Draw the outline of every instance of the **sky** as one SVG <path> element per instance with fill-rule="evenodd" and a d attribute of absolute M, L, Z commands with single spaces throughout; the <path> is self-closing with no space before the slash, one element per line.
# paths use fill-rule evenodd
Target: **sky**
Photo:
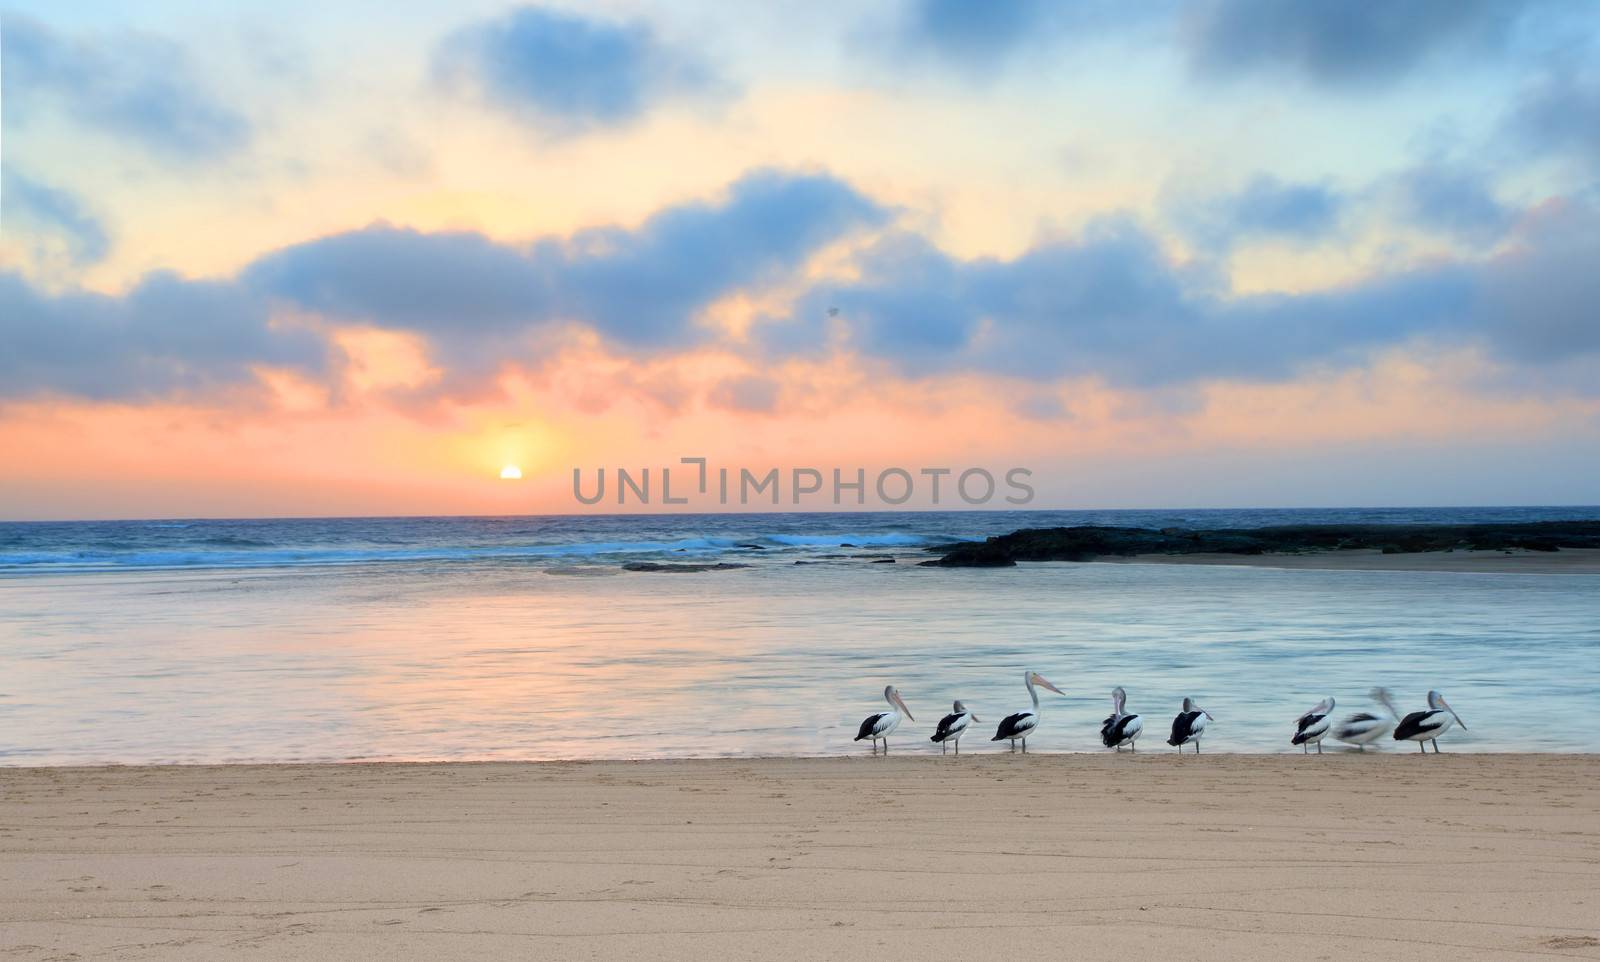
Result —
<path fill-rule="evenodd" d="M 81 1 L 0 5 L 0 519 L 544 513 L 717 508 L 577 502 L 572 472 L 658 470 L 692 456 L 736 470 L 1028 469 L 1038 507 L 1600 504 L 1600 5 L 1536 0 L 1316 3 L 885 0 L 869 3 L 234 3 Z"/>

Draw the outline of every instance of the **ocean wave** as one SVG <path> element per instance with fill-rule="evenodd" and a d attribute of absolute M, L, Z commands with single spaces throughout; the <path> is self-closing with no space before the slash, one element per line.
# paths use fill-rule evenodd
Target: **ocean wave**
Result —
<path fill-rule="evenodd" d="M 225 550 L 193 549 L 53 552 L 41 551 L 0 553 L 0 570 L 96 571 L 153 568 L 252 568 L 418 562 L 457 562 L 556 559 L 580 560 L 589 557 L 638 555 L 651 556 L 674 556 L 716 554 L 734 547 L 736 541 L 724 538 L 686 538 L 667 541 L 622 541 L 529 545 L 459 546 L 419 546 L 407 548 L 343 548 L 311 546 L 270 550 Z M 196 546 L 217 544 L 238 547 L 253 544 L 274 544 L 235 538 L 209 538 L 195 542 Z"/>
<path fill-rule="evenodd" d="M 547 544 L 375 546 L 352 547 L 322 545 L 288 546 L 276 542 L 232 536 L 205 537 L 182 546 L 158 547 L 121 542 L 96 542 L 75 550 L 0 551 L 0 571 L 100 571 L 133 569 L 256 568 L 432 562 L 559 561 L 578 564 L 587 559 L 708 557 L 731 553 L 748 557 L 757 555 L 758 546 L 779 553 L 850 546 L 872 548 L 921 546 L 939 539 L 900 533 L 844 533 L 807 535 L 756 534 L 745 537 L 688 537 L 668 540 L 600 541 Z"/>
<path fill-rule="evenodd" d="M 773 544 L 790 547 L 891 547 L 898 546 L 911 547 L 952 540 L 952 538 L 934 538 L 929 536 L 894 532 L 865 534 L 765 535 L 756 536 L 752 541 L 765 541 Z"/>

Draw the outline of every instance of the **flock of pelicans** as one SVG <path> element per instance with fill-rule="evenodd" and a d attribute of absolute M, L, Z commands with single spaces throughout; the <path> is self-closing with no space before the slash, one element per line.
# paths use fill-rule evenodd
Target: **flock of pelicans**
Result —
<path fill-rule="evenodd" d="M 1416 741 L 1424 754 L 1430 741 L 1438 754 L 1437 737 L 1456 724 L 1465 725 L 1437 690 L 1427 693 L 1428 709 L 1399 716 L 1386 689 L 1377 688 L 1370 695 L 1388 711 L 1388 716 L 1359 711 L 1335 722 L 1332 715 L 1336 700 L 1329 696 L 1297 718 L 1290 742 L 1308 752 L 1313 744 L 1320 755 L 1322 740 L 1328 736 L 1361 749 L 1392 731 L 1394 741 Z M 1005 716 L 990 741 L 1009 741 L 1012 753 L 1019 745 L 1025 754 L 1027 737 L 1038 729 L 1043 715 L 1037 687 L 1062 695 L 1066 694 L 1034 670 L 1023 674 L 1032 707 Z M 1144 725 L 1140 715 L 1126 712 L 1126 692 L 1119 686 L 1112 691 L 1113 712 L 1100 726 L 1103 745 L 1120 751 L 1125 745 L 1133 752 Z M 862 721 L 855 741 L 871 739 L 874 756 L 878 751 L 878 740 L 883 740 L 883 754 L 888 755 L 887 737 L 897 730 L 903 718 L 915 721 L 896 687 L 890 684 L 883 692 L 891 710 L 870 715 Z M 1184 745 L 1193 743 L 1196 754 L 1200 752 L 1200 741 L 1212 716 L 1187 696 L 1173 721 L 1167 743 L 1181 752 Z M 961 700 L 956 700 L 952 712 L 942 718 L 930 740 L 940 744 L 944 754 L 953 743 L 958 756 L 961 738 L 979 718 Z"/>

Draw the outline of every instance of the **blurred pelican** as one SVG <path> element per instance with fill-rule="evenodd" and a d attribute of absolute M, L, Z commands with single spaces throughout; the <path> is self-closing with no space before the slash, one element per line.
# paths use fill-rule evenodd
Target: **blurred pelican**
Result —
<path fill-rule="evenodd" d="M 1418 742 L 1422 752 L 1426 753 L 1426 743 L 1432 742 L 1435 754 L 1439 752 L 1436 738 L 1458 723 L 1465 731 L 1465 725 L 1437 690 L 1428 692 L 1427 701 L 1429 706 L 1427 710 L 1410 713 L 1400 720 L 1393 733 L 1394 740 L 1410 740 Z"/>
<path fill-rule="evenodd" d="M 1180 753 L 1182 744 L 1193 743 L 1197 754 L 1201 751 L 1199 742 L 1208 720 L 1214 720 L 1208 712 L 1198 706 L 1191 697 L 1185 697 L 1182 703 L 1182 709 L 1174 720 L 1168 744 L 1177 748 Z"/>
<path fill-rule="evenodd" d="M 895 731 L 902 719 L 902 712 L 905 718 L 915 721 L 914 717 L 904 703 L 897 688 L 891 684 L 884 689 L 884 698 L 891 707 L 891 711 L 872 714 L 862 721 L 855 740 L 872 739 L 873 754 L 877 755 L 877 741 L 883 739 L 883 754 L 888 755 L 887 736 Z"/>
<path fill-rule="evenodd" d="M 1332 736 L 1343 743 L 1356 745 L 1364 753 L 1365 746 L 1381 738 L 1390 732 L 1398 715 L 1393 708 L 1389 692 L 1383 688 L 1373 688 L 1370 693 L 1371 697 L 1385 707 L 1390 717 L 1367 712 L 1358 712 L 1345 717 L 1333 728 Z"/>
<path fill-rule="evenodd" d="M 973 722 L 981 721 L 962 701 L 956 700 L 953 705 L 952 713 L 945 716 L 939 722 L 931 741 L 941 744 L 941 754 L 946 753 L 948 744 L 953 743 L 956 749 L 955 755 L 959 755 L 959 743 L 962 736 Z"/>
<path fill-rule="evenodd" d="M 1026 737 L 1038 728 L 1041 717 L 1041 708 L 1035 685 L 1041 686 L 1060 695 L 1065 695 L 1062 691 L 1038 673 L 1028 669 L 1023 677 L 1032 703 L 1032 709 L 1013 713 L 1002 720 L 992 741 L 1010 740 L 1012 753 L 1016 751 L 1018 739 L 1022 741 L 1022 750 L 1026 754 Z"/>
<path fill-rule="evenodd" d="M 1335 699 L 1331 696 L 1324 699 L 1297 719 L 1297 729 L 1291 740 L 1291 744 L 1301 746 L 1304 754 L 1309 752 L 1307 746 L 1315 744 L 1320 755 L 1322 753 L 1321 742 L 1332 726 L 1330 715 L 1335 705 Z"/>
<path fill-rule="evenodd" d="M 1104 720 L 1101 730 L 1103 744 L 1120 752 L 1122 746 L 1126 744 L 1131 750 L 1136 751 L 1136 739 L 1142 730 L 1142 720 L 1140 715 L 1125 713 L 1126 693 L 1120 686 L 1112 690 L 1113 713 Z"/>

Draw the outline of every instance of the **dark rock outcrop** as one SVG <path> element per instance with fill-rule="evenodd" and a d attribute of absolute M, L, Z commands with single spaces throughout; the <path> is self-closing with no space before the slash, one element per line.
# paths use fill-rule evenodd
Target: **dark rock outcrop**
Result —
<path fill-rule="evenodd" d="M 1021 530 L 982 541 L 937 547 L 942 557 L 921 564 L 952 567 L 1004 567 L 1023 561 L 1088 561 L 1099 557 L 1150 554 L 1176 555 L 1202 553 L 1252 555 L 1357 549 L 1378 550 L 1388 554 L 1460 550 L 1512 550 L 1555 551 L 1565 548 L 1600 548 L 1600 521 L 1415 525 L 1298 525 L 1243 529 L 1194 530 L 1174 528 L 1156 529 L 1104 526 L 1081 526 Z"/>

